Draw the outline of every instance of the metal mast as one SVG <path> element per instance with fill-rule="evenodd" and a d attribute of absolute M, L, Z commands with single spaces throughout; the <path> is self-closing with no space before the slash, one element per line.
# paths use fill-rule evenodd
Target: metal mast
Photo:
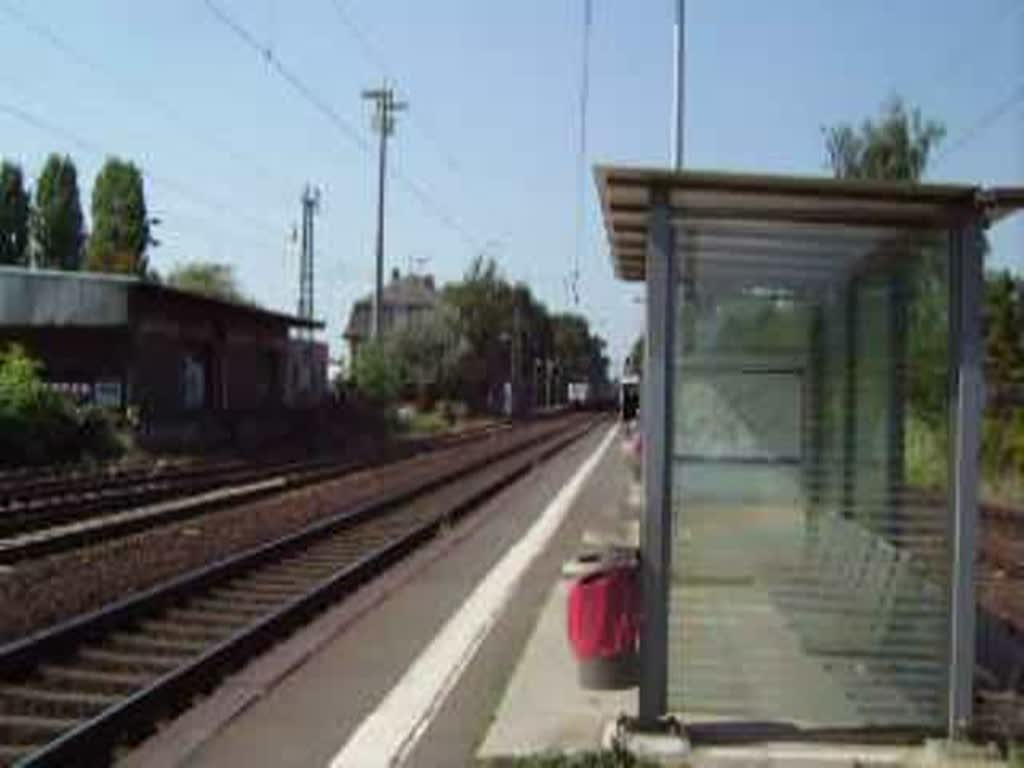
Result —
<path fill-rule="evenodd" d="M 313 320 L 314 308 L 314 231 L 313 222 L 314 214 L 319 210 L 320 198 L 320 190 L 307 184 L 304 189 L 301 197 L 302 213 L 300 268 L 300 285 L 298 309 L 299 317 L 309 320 Z"/>

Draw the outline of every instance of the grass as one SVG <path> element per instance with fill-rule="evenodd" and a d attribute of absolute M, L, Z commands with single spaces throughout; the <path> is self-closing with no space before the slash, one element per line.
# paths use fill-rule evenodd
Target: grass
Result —
<path fill-rule="evenodd" d="M 547 753 L 535 756 L 523 757 L 498 758 L 477 762 L 478 768 L 657 768 L 658 764 L 636 758 L 624 750 L 617 749 L 610 751 L 590 751 L 570 754 L 560 753 Z"/>
<path fill-rule="evenodd" d="M 439 433 L 449 429 L 450 425 L 443 415 L 436 411 L 429 411 L 425 412 L 417 411 L 413 411 L 407 419 L 403 419 L 403 430 L 410 433 L 431 435 Z"/>

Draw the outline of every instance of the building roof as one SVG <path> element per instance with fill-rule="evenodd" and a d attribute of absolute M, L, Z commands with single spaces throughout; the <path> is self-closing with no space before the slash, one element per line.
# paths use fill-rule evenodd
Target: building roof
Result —
<path fill-rule="evenodd" d="M 393 273 L 392 280 L 382 288 L 382 304 L 385 308 L 392 307 L 432 309 L 436 306 L 439 298 L 432 275 L 407 275 L 403 276 Z M 367 294 L 354 302 L 343 336 L 347 339 L 359 339 L 368 338 L 370 331 L 370 315 L 372 303 L 372 294 Z"/>
<path fill-rule="evenodd" d="M 985 189 L 967 185 L 925 184 L 843 180 L 823 178 L 608 166 L 596 166 L 595 173 L 615 274 L 626 280 L 644 279 L 648 222 L 655 198 L 661 196 L 668 202 L 674 227 L 693 239 L 719 236 L 718 246 L 729 250 L 779 236 L 779 231 L 800 228 L 802 234 L 817 238 L 819 262 L 823 242 L 836 240 L 837 225 L 861 236 L 886 229 L 942 229 L 976 217 L 990 223 L 1024 206 L 1024 188 Z"/>
<path fill-rule="evenodd" d="M 241 314 L 295 327 L 320 329 L 324 327 L 323 321 L 306 319 L 248 304 L 217 298 L 179 289 L 133 276 L 79 271 L 62 271 L 0 265 L 0 325 L 70 325 L 101 326 L 122 325 L 128 323 L 128 295 L 134 293 L 153 296 L 225 312 Z"/>

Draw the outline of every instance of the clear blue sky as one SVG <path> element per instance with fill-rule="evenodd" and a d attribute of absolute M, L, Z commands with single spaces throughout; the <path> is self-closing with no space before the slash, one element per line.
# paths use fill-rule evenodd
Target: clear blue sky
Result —
<path fill-rule="evenodd" d="M 78 163 L 86 208 L 92 178 L 105 153 L 133 159 L 147 171 L 150 208 L 164 220 L 150 261 L 162 272 L 182 260 L 215 259 L 235 265 L 245 290 L 270 307 L 295 308 L 299 268 L 286 249 L 286 235 L 298 215 L 301 186 L 308 181 L 322 186 L 324 199 L 317 225 L 317 311 L 328 319 L 328 336 L 335 354 L 350 302 L 371 288 L 376 160 L 303 99 L 196 0 L 156 3 L 131 0 L 0 0 L 0 154 L 20 162 L 33 177 L 49 151 L 69 152 Z M 444 280 L 459 277 L 476 249 L 487 247 L 513 278 L 524 279 L 554 309 L 570 305 L 564 279 L 574 254 L 582 0 L 449 0 L 372 2 L 368 0 L 218 0 L 220 4 L 354 129 L 358 140 L 373 143 L 359 90 L 380 80 L 382 60 L 410 105 L 392 145 L 397 167 L 429 196 L 426 204 L 401 181 L 390 184 L 387 265 L 405 269 L 411 257 L 428 257 L 425 268 Z M 772 0 L 688 0 L 686 162 L 691 167 L 824 174 L 821 125 L 873 115 L 882 101 L 896 93 L 947 125 L 949 154 L 929 172 L 932 179 L 997 184 L 1024 184 L 1024 4 L 1020 0 Z M 665 163 L 668 157 L 672 6 L 670 0 L 594 0 L 587 162 Z M 619 357 L 641 326 L 638 287 L 614 281 L 588 169 L 581 305 Z M 1020 217 L 993 230 L 993 263 L 1024 271 L 1024 220 Z M 53 133 L 1 111 L 13 106 L 66 132 Z M 10 9 L 60 37 L 56 46 L 18 21 Z M 1017 92 L 1018 97 L 996 120 L 983 119 Z"/>

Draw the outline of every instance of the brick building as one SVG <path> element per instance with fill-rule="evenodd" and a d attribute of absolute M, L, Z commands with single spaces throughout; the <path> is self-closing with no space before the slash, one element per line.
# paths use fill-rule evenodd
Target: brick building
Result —
<path fill-rule="evenodd" d="M 294 389 L 302 385 L 322 393 L 325 373 L 295 372 L 297 365 L 327 363 L 314 341 L 292 339 L 292 330 L 323 328 L 322 322 L 310 321 L 250 305 L 198 295 L 127 276 L 0 267 L 0 344 L 19 343 L 43 363 L 45 379 L 87 401 L 118 408 L 136 407 L 155 422 L 182 422 L 213 414 L 237 414 L 281 410 L 291 403 L 315 401 Z"/>

